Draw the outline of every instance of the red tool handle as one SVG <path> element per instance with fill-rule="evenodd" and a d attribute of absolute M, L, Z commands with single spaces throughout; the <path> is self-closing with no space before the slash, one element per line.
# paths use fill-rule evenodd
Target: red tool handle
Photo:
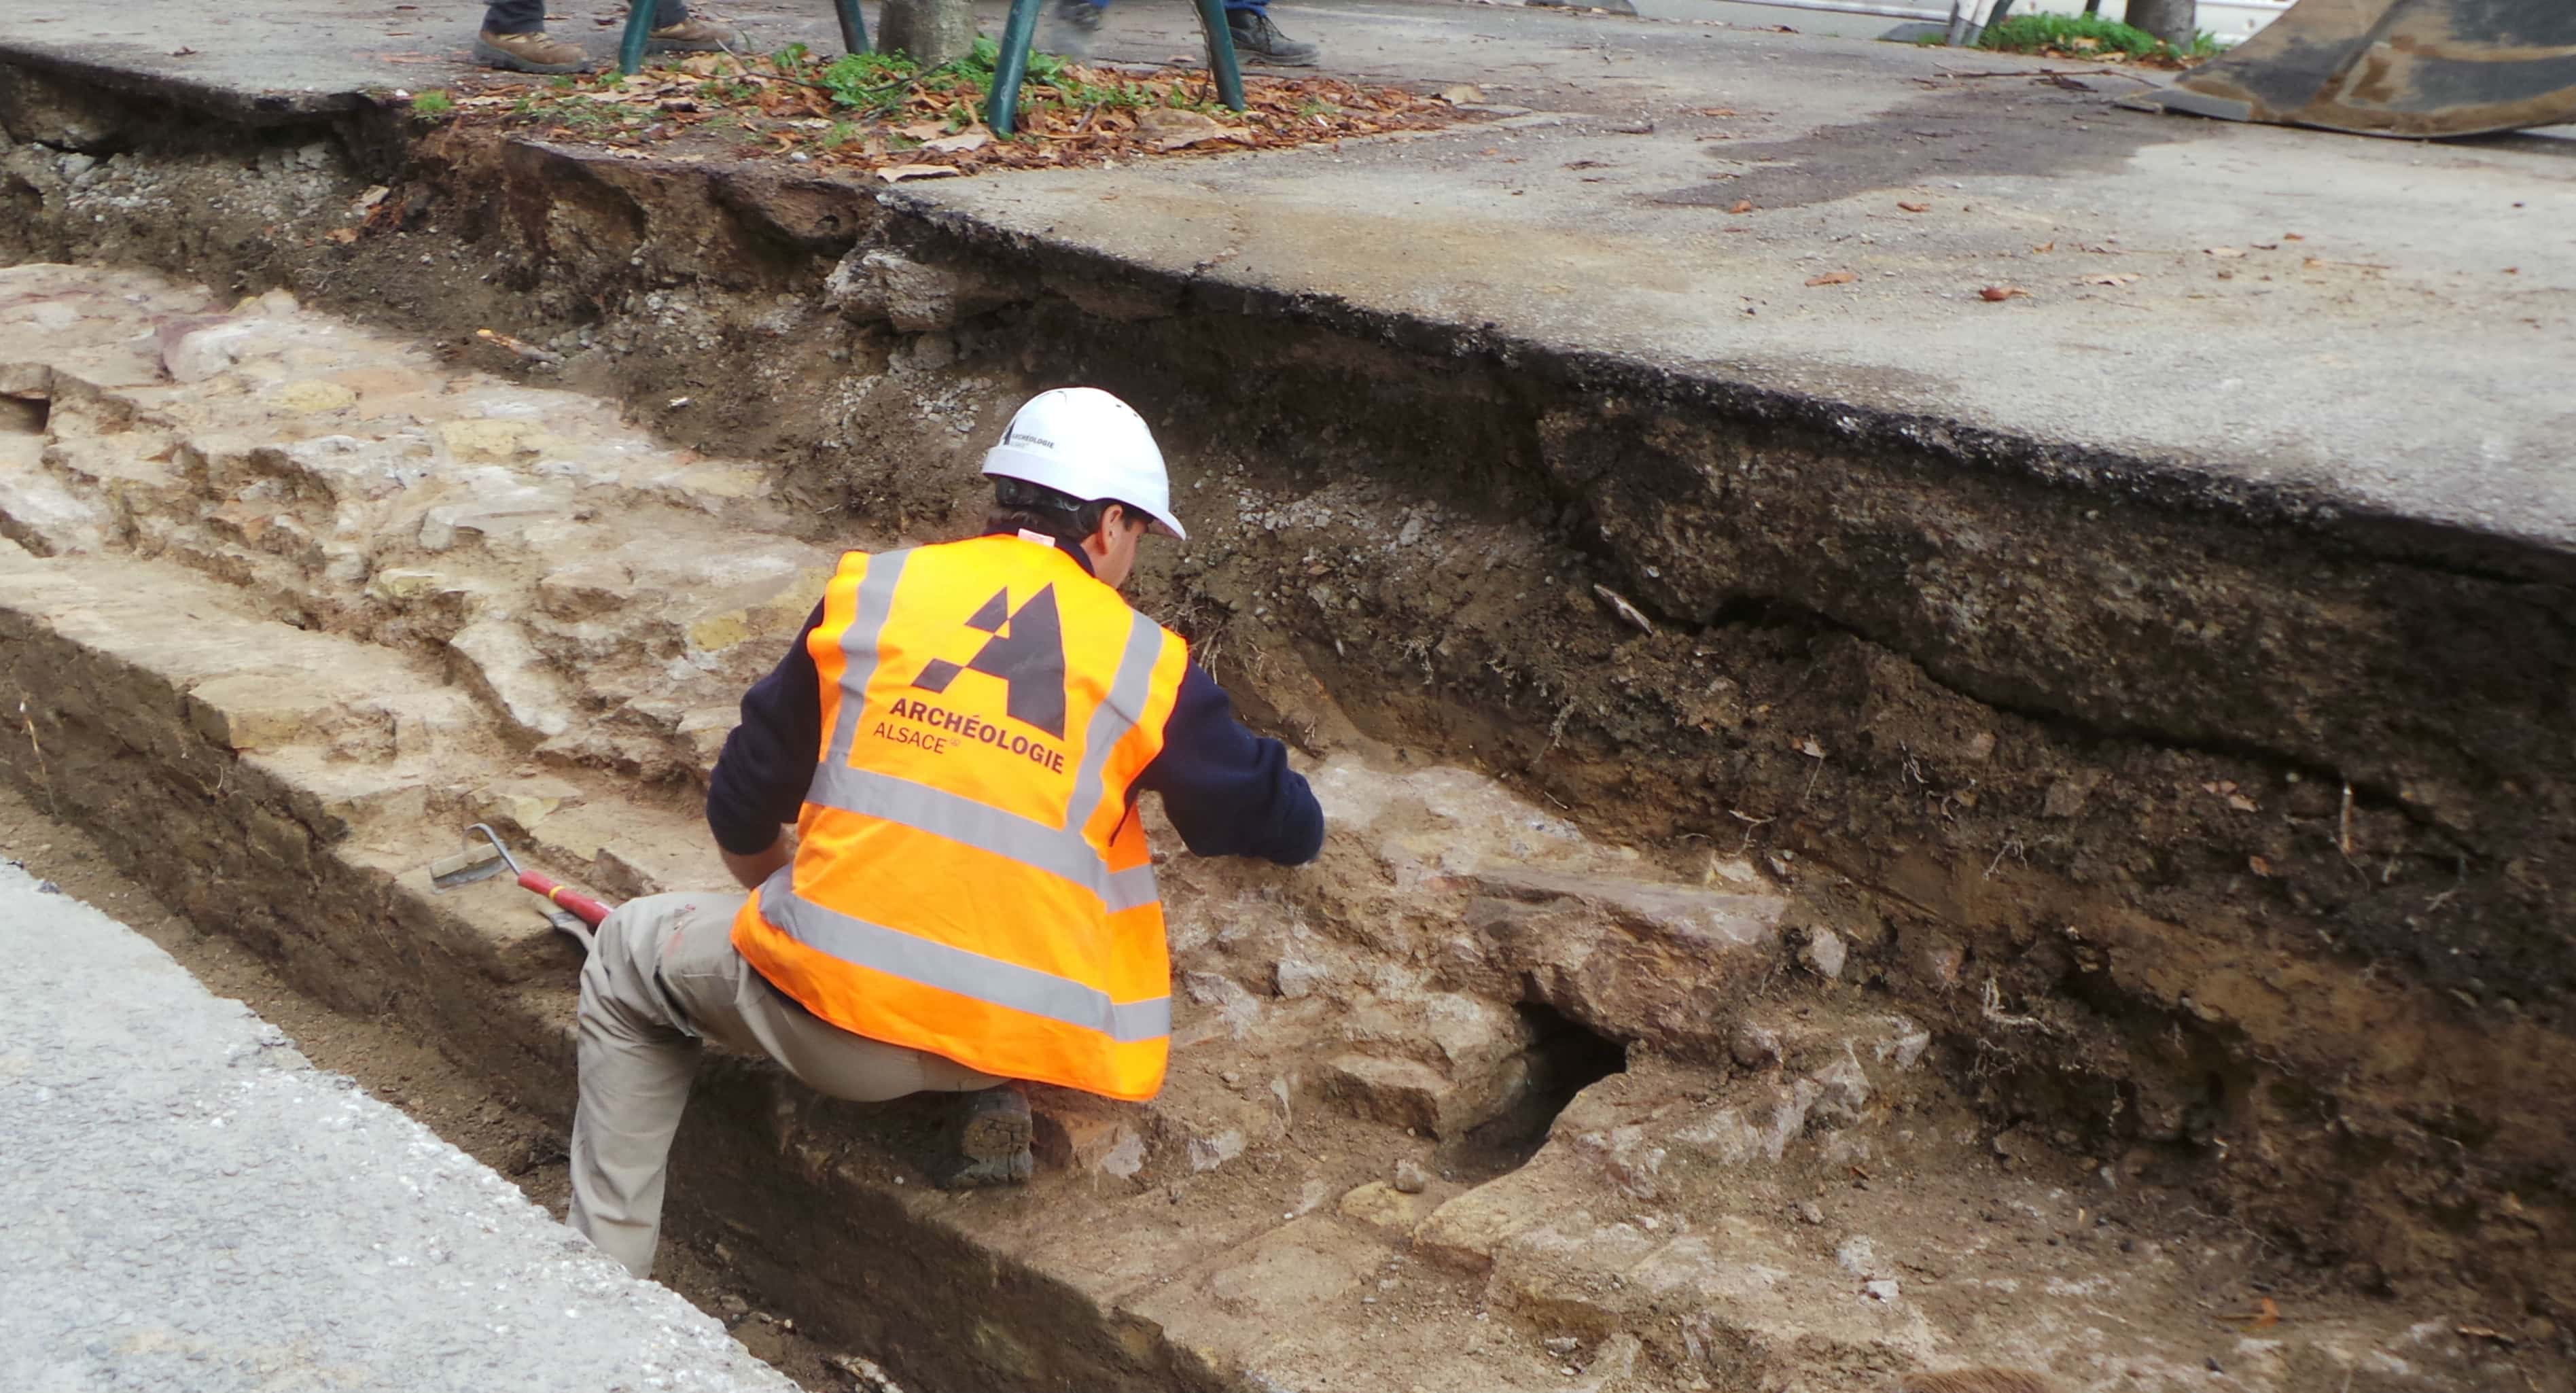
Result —
<path fill-rule="evenodd" d="M 569 890 L 544 875 L 531 871 L 522 871 L 518 877 L 518 883 L 521 887 L 536 893 L 572 913 L 594 928 L 598 927 L 610 911 L 608 907 L 599 901 Z"/>

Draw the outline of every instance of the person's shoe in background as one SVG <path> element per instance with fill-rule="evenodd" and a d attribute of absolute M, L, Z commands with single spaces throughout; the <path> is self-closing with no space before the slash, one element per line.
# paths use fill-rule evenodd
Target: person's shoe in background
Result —
<path fill-rule="evenodd" d="M 741 51 L 748 48 L 748 37 L 739 29 L 718 21 L 692 17 L 675 24 L 650 30 L 646 47 L 651 53 Z"/>
<path fill-rule="evenodd" d="M 1291 40 L 1270 19 L 1265 10 L 1228 10 L 1227 19 L 1235 49 L 1243 60 L 1281 66 L 1309 66 L 1315 64 L 1320 52 L 1319 45 Z"/>
<path fill-rule="evenodd" d="M 1059 0 L 1054 7 L 1046 41 L 1038 45 L 1042 50 L 1081 60 L 1089 56 L 1097 39 L 1105 14 L 1105 7 L 1091 0 Z"/>
<path fill-rule="evenodd" d="M 578 46 L 554 39 L 540 31 L 507 34 L 484 31 L 478 34 L 474 46 L 475 55 L 487 66 L 532 74 L 567 74 L 587 71 L 591 65 L 588 55 Z"/>

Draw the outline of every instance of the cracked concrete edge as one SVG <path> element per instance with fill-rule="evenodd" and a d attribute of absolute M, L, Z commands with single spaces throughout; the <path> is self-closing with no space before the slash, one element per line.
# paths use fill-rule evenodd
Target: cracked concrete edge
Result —
<path fill-rule="evenodd" d="M 2482 530 L 2412 515 L 2351 493 L 2247 478 L 2201 467 L 2184 455 L 2154 457 L 1981 426 L 1972 422 L 1766 384 L 1732 364 L 1655 362 L 1625 354 L 1509 335 L 1494 325 L 1372 309 L 1335 295 L 1309 293 L 1227 274 L 1223 264 L 1159 265 L 952 205 L 953 190 L 896 188 L 877 193 L 889 234 L 922 238 L 915 245 L 929 255 L 968 255 L 1019 263 L 1030 270 L 1138 283 L 1175 301 L 1175 313 L 1198 311 L 1273 318 L 1441 361 L 1485 360 L 1546 381 L 1573 396 L 1628 395 L 1739 420 L 1808 429 L 1856 451 L 1880 451 L 2104 498 L 2108 504 L 2200 514 L 2252 529 L 2285 528 L 2373 557 L 2485 577 L 2576 583 L 2576 538 Z"/>
<path fill-rule="evenodd" d="M 128 96 L 151 98 L 256 127 L 288 125 L 311 119 L 386 109 L 396 104 L 363 89 L 260 90 L 170 74 L 136 71 L 131 54 L 35 42 L 21 37 L 0 36 L 0 66 L 24 67 L 51 77 L 89 83 Z"/>
<path fill-rule="evenodd" d="M 1883 450 L 2063 490 L 2097 494 L 2115 506 L 2142 506 L 2210 516 L 2251 528 L 2288 528 L 2364 555 L 2480 577 L 2576 584 L 2576 537 L 2472 528 L 2416 515 L 2334 488 L 2250 479 L 2202 466 L 2185 454 L 2150 456 L 1981 426 L 1975 422 L 1767 384 L 1737 363 L 1662 363 L 1579 344 L 1511 336 L 1494 325 L 1381 310 L 1228 273 L 1222 259 L 1169 265 L 1124 255 L 957 205 L 958 191 L 925 186 L 877 191 L 761 171 L 740 176 L 840 188 L 912 227 L 951 240 L 959 251 L 1134 282 L 1180 298 L 1181 308 L 1269 317 L 1442 360 L 1486 359 L 1550 379 L 1575 394 L 1626 394 L 1742 420 L 1808 429 L 1862 451 Z M 364 123 L 403 121 L 406 107 L 368 91 L 264 91 L 137 70 L 115 55 L 88 56 L 0 36 L 0 69 L 14 65 L 128 94 L 154 97 L 256 128 L 354 116 Z M 643 177 L 657 171 L 705 176 L 705 167 L 645 157 L 612 162 L 626 176 Z M 584 152 L 517 137 L 511 143 L 582 163 Z M 371 132 L 365 143 L 380 154 L 388 132 Z"/>

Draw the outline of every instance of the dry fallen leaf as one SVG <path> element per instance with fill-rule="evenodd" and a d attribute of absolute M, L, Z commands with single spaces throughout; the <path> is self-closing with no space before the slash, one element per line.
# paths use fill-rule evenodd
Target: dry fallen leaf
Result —
<path fill-rule="evenodd" d="M 1138 129 L 1149 134 L 1163 137 L 1211 132 L 1224 129 L 1217 120 L 1201 112 L 1176 109 L 1154 108 L 1140 113 L 1136 119 Z"/>
<path fill-rule="evenodd" d="M 2138 281 L 2141 277 L 2135 273 L 2100 273 L 2079 278 L 2078 284 L 2113 286 L 2124 286 Z"/>
<path fill-rule="evenodd" d="M 502 348 L 527 361 L 548 365 L 561 363 L 560 355 L 507 334 L 487 329 L 477 329 L 476 338 Z"/>
<path fill-rule="evenodd" d="M 991 142 L 991 134 L 982 130 L 973 130 L 950 136 L 928 140 L 923 143 L 922 149 L 944 153 L 964 153 L 978 149 Z"/>
<path fill-rule="evenodd" d="M 1811 736 L 1795 742 L 1794 748 L 1801 754 L 1811 758 L 1820 759 L 1825 758 L 1825 753 L 1817 741 Z"/>
<path fill-rule="evenodd" d="M 2291 233 L 2286 233 L 2282 235 L 2282 240 L 2287 241 L 2301 241 L 2305 239 L 2303 234 Z"/>
<path fill-rule="evenodd" d="M 875 171 L 876 177 L 885 182 L 893 183 L 916 179 L 956 176 L 961 172 L 953 166 L 925 164 L 904 164 L 879 168 Z"/>
<path fill-rule="evenodd" d="M 2056 242 L 2052 240 L 2046 243 L 2034 245 L 2031 249 L 2034 254 L 2045 254 L 2052 253 L 2056 247 Z"/>
<path fill-rule="evenodd" d="M 344 245 L 354 243 L 360 236 L 358 229 L 345 227 L 332 230 L 324 234 L 327 240 Z"/>
<path fill-rule="evenodd" d="M 2241 794 L 2229 794 L 2226 799 L 2229 806 L 2237 811 L 2252 812 L 2258 810 L 2258 805 L 2252 800 Z"/>
<path fill-rule="evenodd" d="M 1981 289 L 1980 294 L 1983 299 L 1990 302 L 1999 302 L 2018 297 L 2029 297 L 2029 292 L 2019 287 L 2007 286 L 1989 286 Z"/>
<path fill-rule="evenodd" d="M 1733 108 L 1723 107 L 1707 107 L 1697 109 L 1697 114 L 1709 117 L 1734 117 L 1737 113 Z"/>
<path fill-rule="evenodd" d="M 2204 248 L 2205 254 L 2213 257 L 2225 259 L 2242 258 L 2246 253 L 2240 248 L 2220 246 Z"/>
<path fill-rule="evenodd" d="M 2258 1299 L 2256 1310 L 2250 1313 L 2225 1315 L 2216 1318 L 2223 1321 L 2242 1324 L 2248 1330 L 2267 1329 L 2280 1323 L 2280 1315 L 2276 1301 L 2268 1296 Z"/>
<path fill-rule="evenodd" d="M 1749 199 L 1739 201 L 1727 210 L 1733 214 L 1743 214 L 1751 212 L 1754 206 Z"/>
<path fill-rule="evenodd" d="M 1446 88 L 1438 94 L 1441 100 L 1453 105 L 1472 103 L 1482 103 L 1487 99 L 1481 88 L 1473 84 L 1462 83 Z"/>
<path fill-rule="evenodd" d="M 1900 201 L 1897 205 L 1902 211 L 1919 214 L 1930 211 L 1931 207 L 1929 203 L 1908 202 Z"/>
<path fill-rule="evenodd" d="M 1154 152 L 1165 153 L 1217 141 L 1230 141 L 1239 139 L 1238 133 L 1230 130 L 1218 130 L 1177 136 L 1155 142 L 1150 147 Z"/>
<path fill-rule="evenodd" d="M 2273 870 L 2266 858 L 2256 855 L 2248 857 L 2248 868 L 2259 877 L 2270 878 L 2273 874 Z"/>
<path fill-rule="evenodd" d="M 1804 285 L 1812 287 L 1852 283 L 1856 278 L 1855 273 L 1845 270 L 1838 270 L 1820 274 L 1807 280 Z"/>

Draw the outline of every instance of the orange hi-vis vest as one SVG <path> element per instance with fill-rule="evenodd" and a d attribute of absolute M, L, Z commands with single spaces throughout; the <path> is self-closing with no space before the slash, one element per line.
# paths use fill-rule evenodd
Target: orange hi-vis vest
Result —
<path fill-rule="evenodd" d="M 754 893 L 734 923 L 734 946 L 769 981 L 822 1019 L 858 1035 L 935 1053 L 984 1072 L 1140 1101 L 1159 1091 L 1168 1055 L 1170 978 L 1164 923 L 1144 833 L 1128 802 L 1131 785 L 1157 754 L 1188 663 L 1186 642 L 1143 616 L 1060 549 L 1006 534 L 842 560 L 808 644 L 820 675 L 823 749 L 800 816 L 796 857 Z"/>

